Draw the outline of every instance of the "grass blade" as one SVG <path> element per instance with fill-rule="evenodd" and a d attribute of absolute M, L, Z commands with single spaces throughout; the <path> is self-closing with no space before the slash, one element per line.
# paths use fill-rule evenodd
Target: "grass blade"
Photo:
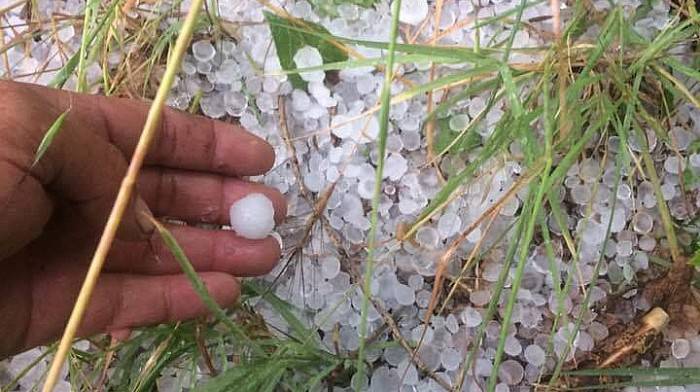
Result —
<path fill-rule="evenodd" d="M 29 169 L 30 171 L 35 167 L 45 154 L 55 138 L 60 132 L 63 128 L 63 125 L 67 116 L 71 109 L 69 108 L 58 116 L 56 120 L 54 121 L 45 134 L 36 150 L 34 159 Z"/>
<path fill-rule="evenodd" d="M 297 340 L 306 344 L 312 343 L 315 348 L 320 349 L 320 343 L 318 340 L 318 335 L 297 318 L 290 309 L 293 306 L 279 298 L 268 290 L 260 286 L 252 281 L 246 282 L 245 287 L 249 289 L 266 301 L 282 316 L 289 325 Z"/>
<path fill-rule="evenodd" d="M 231 320 L 226 313 L 216 302 L 210 295 L 205 285 L 190 262 L 185 253 L 169 230 L 159 222 L 152 217 L 151 220 L 166 246 L 179 264 L 183 272 L 189 280 L 193 288 L 202 301 L 213 315 L 223 324 L 227 326 L 235 335 L 244 340 L 252 346 L 256 346 L 242 330 L 242 329 Z"/>
<path fill-rule="evenodd" d="M 388 49 L 384 83 L 380 94 L 381 109 L 379 115 L 378 155 L 375 179 L 375 184 L 372 201 L 372 207 L 370 219 L 371 225 L 368 239 L 369 243 L 367 251 L 367 262 L 365 267 L 363 289 L 364 294 L 362 298 L 359 332 L 359 344 L 356 368 L 357 368 L 357 380 L 363 380 L 365 371 L 365 351 L 367 335 L 367 323 L 368 319 L 370 287 L 373 270 L 374 256 L 376 249 L 376 237 L 378 225 L 378 214 L 384 165 L 385 160 L 389 121 L 389 114 L 391 107 L 391 86 L 393 79 L 394 62 L 398 32 L 399 19 L 401 0 L 395 0 L 392 4 L 392 17 L 390 41 Z M 357 385 L 352 386 L 356 391 L 361 388 Z"/>

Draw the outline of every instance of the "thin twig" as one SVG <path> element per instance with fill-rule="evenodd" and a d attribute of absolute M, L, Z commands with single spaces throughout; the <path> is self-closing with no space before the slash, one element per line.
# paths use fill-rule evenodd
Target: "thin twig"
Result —
<path fill-rule="evenodd" d="M 553 32 L 555 41 L 557 68 L 559 111 L 558 121 L 559 129 L 559 140 L 565 140 L 571 126 L 567 114 L 566 89 L 567 87 L 566 82 L 567 64 L 565 60 L 564 49 L 564 43 L 562 39 L 560 9 L 560 0 L 550 0 L 550 5 L 552 16 Z"/>
<path fill-rule="evenodd" d="M 157 132 L 164 106 L 175 76 L 180 67 L 181 61 L 187 49 L 203 0 L 193 0 L 177 40 L 169 62 L 155 98 L 151 106 L 140 138 L 125 176 L 123 180 L 103 233 L 101 237 L 84 281 L 53 360 L 42 389 L 43 392 L 52 392 L 58 380 L 62 366 L 78 330 L 105 261 L 117 232 L 119 225 L 132 197 L 139 173 L 148 150 Z"/>

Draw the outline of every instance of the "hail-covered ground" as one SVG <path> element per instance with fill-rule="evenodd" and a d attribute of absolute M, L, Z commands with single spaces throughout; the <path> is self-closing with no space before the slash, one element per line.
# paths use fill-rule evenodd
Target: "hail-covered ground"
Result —
<path fill-rule="evenodd" d="M 198 37 L 192 44 L 167 103 L 185 111 L 197 96 L 202 113 L 210 118 L 234 121 L 273 144 L 277 156 L 273 170 L 258 180 L 282 191 L 290 204 L 287 223 L 277 229 L 286 248 L 283 262 L 265 280 L 277 296 L 294 305 L 298 313 L 317 333 L 330 352 L 354 353 L 359 349 L 362 294 L 358 277 L 364 272 L 377 159 L 378 99 L 385 74 L 374 66 L 356 67 L 331 73 L 316 71 L 300 73 L 308 88 L 296 90 L 281 69 L 260 2 L 244 0 L 219 2 L 219 16 L 239 26 L 235 37 L 212 39 Z M 426 326 L 423 322 L 430 301 L 437 264 L 453 240 L 488 212 L 523 175 L 521 146 L 512 144 L 509 155 L 498 155 L 484 163 L 458 194 L 441 212 L 419 228 L 410 242 L 395 240 L 403 225 L 414 221 L 444 184 L 441 173 L 453 173 L 474 157 L 474 152 L 447 155 L 437 167 L 430 164 L 423 121 L 429 112 L 426 93 L 392 105 L 378 213 L 378 248 L 371 286 L 372 300 L 368 317 L 368 335 L 377 343 L 396 340 L 393 332 L 386 330 L 382 311 L 394 318 L 401 336 L 409 342 L 423 341 L 416 355 L 426 369 L 448 384 L 454 383 L 492 297 L 526 190 L 519 191 L 465 237 L 446 272 L 454 278 L 475 247 L 489 250 L 458 286 L 457 293 Z M 624 179 L 615 191 L 615 155 L 619 153 L 620 140 L 615 135 L 605 139 L 608 156 L 590 155 L 572 166 L 559 193 L 566 207 L 566 223 L 581 242 L 577 263 L 564 257 L 562 231 L 552 215 L 546 215 L 556 265 L 552 266 L 541 238 L 532 245 L 513 312 L 496 391 L 528 390 L 552 370 L 561 355 L 581 359 L 609 335 L 608 322 L 599 316 L 610 294 L 624 298 L 613 314 L 626 324 L 650 309 L 635 288 L 636 277 L 647 273 L 658 249 L 664 246 L 664 235 L 652 184 L 633 174 L 633 166 L 621 168 Z M 403 31 L 404 42 L 429 42 L 437 28 L 441 33 L 438 44 L 475 46 L 475 20 L 502 14 L 518 6 L 519 0 L 445 1 L 438 27 L 433 22 L 434 5 L 422 0 L 404 0 L 400 12 Z M 661 177 L 661 189 L 674 219 L 687 220 L 699 205 L 689 189 L 681 187 L 681 176 L 686 167 L 700 172 L 700 155 L 685 153 L 700 134 L 700 109 L 684 104 L 669 121 L 670 146 L 648 132 L 649 146 Z M 341 3 L 335 16 L 319 15 L 309 2 L 301 0 L 280 3 L 293 16 L 317 23 L 336 36 L 387 42 L 391 23 L 389 4 L 383 0 L 370 9 Z M 439 391 L 444 388 L 417 368 L 409 353 L 398 344 L 367 350 L 370 369 L 365 378 L 353 380 L 365 390 Z M 55 70 L 61 63 L 54 43 L 34 44 L 29 57 L 18 47 L 7 51 L 14 78 L 45 83 L 53 76 L 49 72 L 34 80 L 33 72 L 43 66 Z M 481 391 L 491 372 L 501 325 L 498 317 L 487 322 L 485 338 L 463 385 L 465 391 Z M 676 330 L 665 333 L 667 358 L 660 363 L 665 367 L 700 367 L 700 336 Z M 469 96 L 450 109 L 448 127 L 458 133 L 486 107 L 488 94 Z M 398 76 L 391 87 L 393 95 L 430 80 L 430 63 L 404 63 L 397 67 Z M 643 36 L 653 37 L 669 20 L 669 4 L 657 1 L 636 27 Z M 528 6 L 522 18 L 545 31 L 551 31 L 549 3 Z M 38 1 L 45 16 L 53 13 L 80 14 L 82 1 Z M 321 52 L 312 46 L 303 46 L 292 57 L 299 69 L 323 64 Z M 289 327 L 266 301 L 252 304 L 270 326 L 283 334 Z M 504 101 L 491 108 L 477 134 L 485 142 L 506 109 Z M 525 28 L 515 35 L 514 48 L 540 47 L 551 43 Z M 506 38 L 509 30 L 495 22 L 481 27 L 478 32 L 481 44 Z M 37 349 L 13 358 L 3 371 L 17 375 L 41 350 Z M 568 342 L 584 298 L 583 285 L 591 291 L 589 307 L 570 348 Z M 569 296 L 557 301 L 551 270 L 561 270 L 561 281 L 571 280 Z M 76 49 L 80 34 L 71 27 L 58 32 L 65 47 Z M 166 372 L 157 383 L 163 391 L 179 390 L 176 372 Z M 512 61 L 531 64 L 542 59 L 518 50 L 512 54 Z M 596 266 L 610 219 L 612 233 L 598 271 Z M 349 45 L 367 58 L 381 56 L 382 50 Z M 21 24 L 19 9 L 10 9 L 1 22 Z M 571 321 L 552 330 L 554 317 L 562 309 Z M 641 141 L 632 137 L 628 146 L 634 154 L 642 151 Z M 632 13 L 642 2 L 624 1 L 626 12 Z M 607 1 L 593 2 L 600 11 L 611 7 Z M 508 280 L 500 302 L 504 305 L 511 286 Z M 100 76 L 99 64 L 92 65 L 90 77 Z M 118 52 L 107 66 L 115 66 L 121 60 Z M 459 63 L 434 72 L 460 69 Z M 253 237 L 268 229 L 262 223 Z M 590 37 L 595 37 L 598 27 L 591 26 Z M 264 213 L 266 202 L 254 207 Z M 437 103 L 442 97 L 437 91 L 432 97 Z M 320 205 L 323 209 L 319 218 L 314 211 Z"/>

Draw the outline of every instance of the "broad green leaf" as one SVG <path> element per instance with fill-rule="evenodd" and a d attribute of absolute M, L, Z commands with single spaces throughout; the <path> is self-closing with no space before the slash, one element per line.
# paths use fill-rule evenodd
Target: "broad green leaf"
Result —
<path fill-rule="evenodd" d="M 333 1 L 325 0 L 311 0 L 310 2 L 313 6 L 316 11 L 320 15 L 335 16 L 339 16 L 338 10 L 338 6 L 342 4 L 353 4 L 361 7 L 368 8 L 373 6 L 378 0 L 331 0 Z"/>
<path fill-rule="evenodd" d="M 337 46 L 338 44 L 322 37 L 325 35 L 330 37 L 330 33 L 320 25 L 311 22 L 294 19 L 287 19 L 279 17 L 274 14 L 269 12 L 265 12 L 265 16 L 269 24 L 279 60 L 280 64 L 284 70 L 289 71 L 296 69 L 293 58 L 297 51 L 304 46 L 311 46 L 316 48 L 320 53 L 324 63 L 340 62 L 348 59 L 347 53 Z M 307 83 L 297 74 L 290 74 L 290 81 L 294 87 L 304 89 Z"/>
<path fill-rule="evenodd" d="M 395 49 L 397 53 L 416 54 L 422 54 L 428 56 L 437 56 L 445 58 L 450 58 L 468 63 L 472 63 L 476 65 L 484 65 L 499 66 L 500 62 L 486 55 L 475 52 L 470 48 L 455 46 L 436 46 L 417 44 L 409 44 L 395 43 Z M 295 32 L 303 35 L 307 37 L 313 37 L 320 41 L 327 42 L 332 46 L 331 42 L 336 42 L 361 46 L 369 48 L 387 50 L 390 44 L 389 42 L 374 41 L 333 36 L 325 30 L 312 30 L 304 27 L 291 24 L 286 19 L 275 17 L 277 19 L 269 19 L 267 20 L 273 30 L 273 26 L 283 28 L 283 32 Z M 312 24 L 304 21 L 303 24 Z"/>

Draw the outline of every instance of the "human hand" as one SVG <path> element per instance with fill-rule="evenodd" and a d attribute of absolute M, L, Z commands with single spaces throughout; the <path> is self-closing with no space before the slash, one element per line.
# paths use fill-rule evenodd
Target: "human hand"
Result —
<path fill-rule="evenodd" d="M 148 109 L 147 104 L 129 100 L 75 94 L 31 85 L 0 81 L 0 260 L 0 358 L 54 340 L 63 330 L 141 131 Z M 170 217 L 189 223 L 227 224 L 229 205 L 252 192 L 264 193 L 274 202 L 276 222 L 280 222 L 286 214 L 286 204 L 282 195 L 272 188 L 245 181 L 241 177 L 261 174 L 270 169 L 274 161 L 274 152 L 267 143 L 236 126 L 165 109 L 158 135 L 154 141 L 140 175 L 135 197 L 124 218 L 79 330 L 80 336 L 196 317 L 208 313 L 174 259 L 143 214 L 152 212 L 156 217 Z M 236 236 L 233 231 L 208 230 L 186 225 L 168 225 L 205 282 L 211 295 L 223 306 L 231 305 L 239 295 L 239 283 L 235 277 L 265 274 L 273 268 L 280 256 L 279 244 L 272 236 L 262 240 L 249 240 Z M 60 131 L 43 157 L 29 173 L 37 147 L 54 120 L 70 106 L 70 111 Z"/>

